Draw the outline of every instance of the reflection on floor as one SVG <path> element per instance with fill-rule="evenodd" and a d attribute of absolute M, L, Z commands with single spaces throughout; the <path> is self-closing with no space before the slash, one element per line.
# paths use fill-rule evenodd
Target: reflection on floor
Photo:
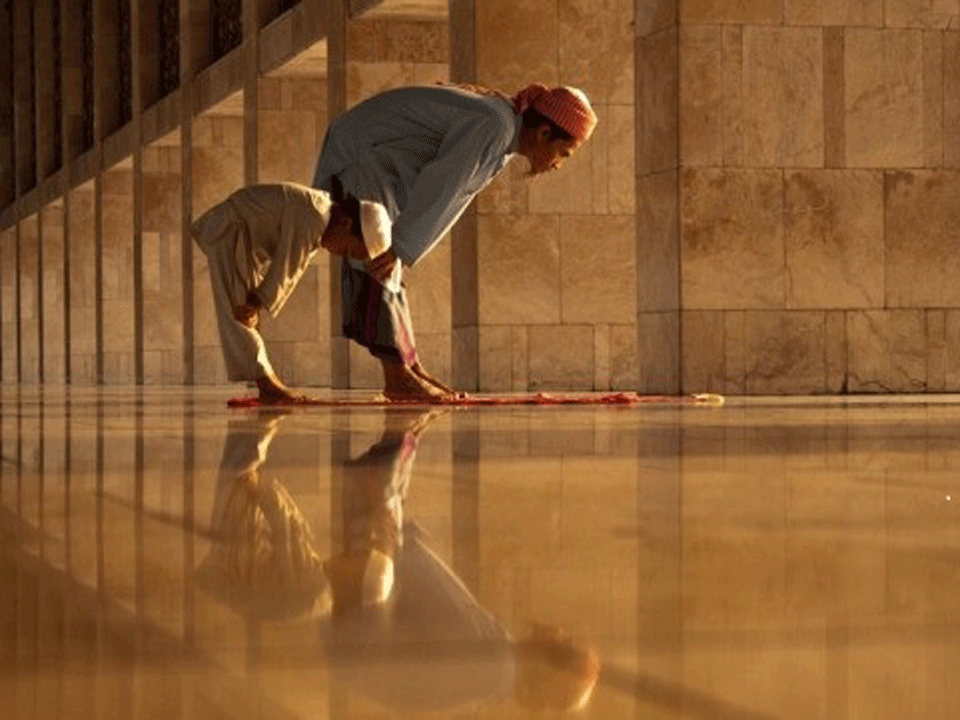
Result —
<path fill-rule="evenodd" d="M 731 400 L 726 407 L 531 407 L 412 410 L 301 408 L 288 411 L 226 409 L 231 389 L 183 390 L 5 388 L 0 394 L 0 718 L 503 718 L 554 717 L 578 708 L 577 717 L 746 719 L 960 718 L 960 572 L 960 398 Z"/>

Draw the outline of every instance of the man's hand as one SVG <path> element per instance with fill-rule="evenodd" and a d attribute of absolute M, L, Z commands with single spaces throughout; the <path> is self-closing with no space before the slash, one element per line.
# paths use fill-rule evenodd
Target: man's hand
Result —
<path fill-rule="evenodd" d="M 262 306 L 259 297 L 252 291 L 247 295 L 245 304 L 241 305 L 235 307 L 233 313 L 236 320 L 251 329 L 258 328 L 259 312 Z"/>
<path fill-rule="evenodd" d="M 367 269 L 370 275 L 374 277 L 380 284 L 385 284 L 392 274 L 398 259 L 392 248 L 370 261 L 367 265 Z"/>

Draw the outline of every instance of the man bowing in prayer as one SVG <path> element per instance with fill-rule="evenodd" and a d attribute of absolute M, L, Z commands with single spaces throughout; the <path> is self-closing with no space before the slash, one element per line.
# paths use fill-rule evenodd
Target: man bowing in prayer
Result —
<path fill-rule="evenodd" d="M 313 179 L 313 187 L 327 192 L 353 223 L 355 242 L 327 248 L 345 257 L 341 271 L 343 331 L 348 338 L 367 348 L 382 364 L 385 396 L 393 400 L 433 400 L 453 397 L 453 391 L 427 372 L 418 360 L 401 267 L 414 267 L 450 229 L 476 195 L 502 170 L 513 155 L 523 155 L 529 163 L 528 179 L 557 168 L 589 138 L 598 120 L 585 94 L 576 88 L 532 84 L 511 97 L 500 92 L 473 86 L 416 86 L 388 90 L 363 101 L 334 120 L 328 128 Z M 382 243 L 371 243 L 369 238 L 380 238 Z M 372 258 L 362 260 L 365 249 Z"/>

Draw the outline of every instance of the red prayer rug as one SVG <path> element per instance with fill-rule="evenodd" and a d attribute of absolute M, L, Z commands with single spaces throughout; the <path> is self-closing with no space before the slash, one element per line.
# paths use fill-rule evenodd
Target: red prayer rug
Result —
<path fill-rule="evenodd" d="M 716 394 L 672 395 L 644 395 L 628 392 L 612 393 L 547 393 L 504 395 L 470 395 L 454 399 L 446 399 L 429 402 L 420 400 L 398 401 L 389 400 L 381 394 L 368 398 L 325 398 L 305 396 L 293 401 L 263 403 L 256 397 L 235 398 L 228 401 L 228 406 L 235 408 L 249 408 L 270 406 L 373 407 L 405 406 L 410 407 L 451 406 L 462 407 L 479 406 L 536 405 L 618 405 L 662 404 L 719 406 L 724 404 L 724 396 Z"/>

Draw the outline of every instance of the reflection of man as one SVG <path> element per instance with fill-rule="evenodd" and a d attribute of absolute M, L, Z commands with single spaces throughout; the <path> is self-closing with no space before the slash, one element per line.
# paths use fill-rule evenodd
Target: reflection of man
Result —
<path fill-rule="evenodd" d="M 356 690 L 385 705 L 407 711 L 433 711 L 493 704 L 511 697 L 524 706 L 539 709 L 573 710 L 587 705 L 599 673 L 599 661 L 593 649 L 578 644 L 559 629 L 537 624 L 529 636 L 516 641 L 429 546 L 429 536 L 413 521 L 403 519 L 403 507 L 418 439 L 435 414 L 426 414 L 411 420 L 409 415 L 391 412 L 382 438 L 361 457 L 348 463 L 344 491 L 345 551 L 324 565 L 333 591 L 333 617 L 325 630 L 331 655 L 343 677 Z"/>
<path fill-rule="evenodd" d="M 263 619 L 296 617 L 312 610 L 321 594 L 325 584 L 320 558 L 314 548 L 311 528 L 280 481 L 260 478 L 259 471 L 283 416 L 276 411 L 265 410 L 251 419 L 231 420 L 220 466 L 211 524 L 214 539 L 209 553 L 198 569 L 198 581 L 209 592 L 243 614 Z"/>

